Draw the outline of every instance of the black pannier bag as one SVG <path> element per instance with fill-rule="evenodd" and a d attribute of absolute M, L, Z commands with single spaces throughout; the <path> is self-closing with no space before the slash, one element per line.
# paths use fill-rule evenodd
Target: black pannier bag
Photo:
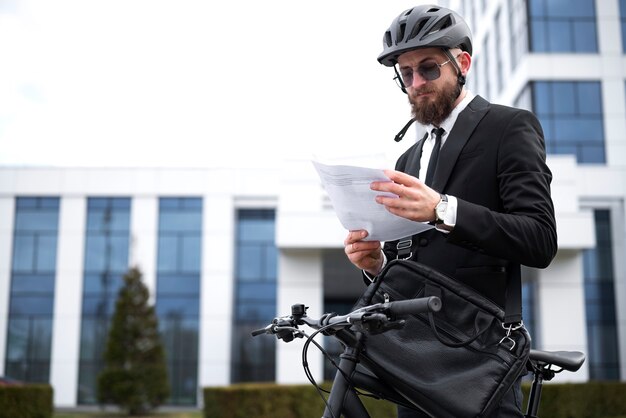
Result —
<path fill-rule="evenodd" d="M 473 289 L 429 267 L 410 260 L 394 260 L 388 264 L 357 302 L 355 308 L 377 303 L 437 295 L 443 303 L 440 312 L 414 315 L 403 318 L 406 322 L 402 328 L 368 335 L 361 363 L 376 374 L 393 383 L 395 389 L 426 413 L 437 418 L 488 417 L 520 375 L 525 372 L 530 349 L 530 337 L 521 321 L 521 291 L 519 274 L 507 287 L 507 305 L 513 305 L 515 323 L 505 322 L 505 312 L 496 304 Z M 517 286 L 519 290 L 509 291 Z"/>

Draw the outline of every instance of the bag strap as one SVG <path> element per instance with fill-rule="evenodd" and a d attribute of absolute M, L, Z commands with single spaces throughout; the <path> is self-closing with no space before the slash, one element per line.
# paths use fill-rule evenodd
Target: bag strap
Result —
<path fill-rule="evenodd" d="M 521 291 L 522 293 L 521 274 L 521 267 L 514 269 L 510 277 L 508 277 L 506 287 L 505 304 L 504 308 L 505 314 L 503 325 L 508 326 L 515 324 L 522 324 L 522 298 Z"/>
<path fill-rule="evenodd" d="M 456 348 L 463 347 L 473 342 L 490 329 L 490 325 L 496 317 L 485 315 L 489 321 L 488 326 L 484 326 L 482 330 L 476 330 L 473 336 L 469 337 L 468 339 L 455 342 L 444 339 L 440 334 L 435 323 L 433 312 L 429 311 L 428 314 L 428 318 L 431 329 L 438 340 L 443 344 L 449 347 Z M 439 287 L 433 286 L 428 283 L 426 283 L 425 294 L 435 296 L 441 298 L 441 290 Z M 479 311 L 476 320 L 481 315 L 482 311 Z"/>
<path fill-rule="evenodd" d="M 504 309 L 505 315 L 503 325 L 506 328 L 515 324 L 522 324 L 522 297 L 521 293 L 522 289 L 521 282 L 521 269 L 517 267 L 507 279 L 505 293 L 505 300 Z M 397 259 L 409 259 L 413 256 L 412 249 L 412 236 L 409 236 L 398 241 L 397 248 Z"/>

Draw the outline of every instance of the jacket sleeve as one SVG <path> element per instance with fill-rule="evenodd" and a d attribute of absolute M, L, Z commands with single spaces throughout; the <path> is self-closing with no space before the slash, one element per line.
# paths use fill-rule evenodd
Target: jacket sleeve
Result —
<path fill-rule="evenodd" d="M 550 186 L 552 175 L 545 161 L 545 146 L 542 129 L 536 117 L 528 111 L 519 110 L 512 118 L 498 140 L 497 181 L 499 192 L 500 208 L 494 210 L 458 198 L 457 222 L 454 229 L 448 236 L 449 242 L 483 253 L 533 267 L 543 268 L 547 267 L 557 252 L 557 238 L 553 204 L 550 192 Z"/>

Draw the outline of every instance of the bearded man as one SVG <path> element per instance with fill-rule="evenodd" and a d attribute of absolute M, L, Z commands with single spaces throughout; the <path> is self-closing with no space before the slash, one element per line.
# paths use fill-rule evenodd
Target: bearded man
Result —
<path fill-rule="evenodd" d="M 507 283 L 520 274 L 521 265 L 546 268 L 557 252 L 557 239 L 553 205 L 550 193 L 551 173 L 545 162 L 545 146 L 542 129 L 536 117 L 528 111 L 493 104 L 467 90 L 464 85 L 472 60 L 472 43 L 470 31 L 463 19 L 453 11 L 439 6 L 419 6 L 405 11 L 396 18 L 383 36 L 383 51 L 378 58 L 379 63 L 394 68 L 398 85 L 408 97 L 420 139 L 398 159 L 395 170 L 386 170 L 390 182 L 373 182 L 370 187 L 375 191 L 391 193 L 398 197 L 377 196 L 376 201 L 392 213 L 415 222 L 433 222 L 435 228 L 404 240 L 382 243 L 366 240 L 367 230 L 351 231 L 344 242 L 346 255 L 354 265 L 363 270 L 366 281 L 374 280 L 390 259 L 407 258 L 429 266 L 472 287 L 503 307 Z M 505 395 L 494 417 L 522 417 L 520 380 Z M 399 418 L 426 416 L 418 412 L 399 407 Z M 396 138 L 401 139 L 409 125 Z"/>

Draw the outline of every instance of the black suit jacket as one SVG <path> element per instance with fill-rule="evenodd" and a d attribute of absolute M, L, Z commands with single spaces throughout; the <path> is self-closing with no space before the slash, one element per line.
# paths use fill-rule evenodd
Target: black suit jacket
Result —
<path fill-rule="evenodd" d="M 550 193 L 551 173 L 545 162 L 545 147 L 542 129 L 536 117 L 528 111 L 492 104 L 477 95 L 460 114 L 441 150 L 432 188 L 442 193 L 454 196 L 458 199 L 457 221 L 453 231 L 448 234 L 432 230 L 413 236 L 412 259 L 432 267 L 473 287 L 504 307 L 506 282 L 515 274 L 519 274 L 521 265 L 543 268 L 549 265 L 557 250 L 557 239 L 553 205 Z M 397 161 L 396 169 L 417 177 L 424 138 L 403 154 Z M 384 251 L 389 261 L 397 256 L 396 241 L 384 243 Z"/>

